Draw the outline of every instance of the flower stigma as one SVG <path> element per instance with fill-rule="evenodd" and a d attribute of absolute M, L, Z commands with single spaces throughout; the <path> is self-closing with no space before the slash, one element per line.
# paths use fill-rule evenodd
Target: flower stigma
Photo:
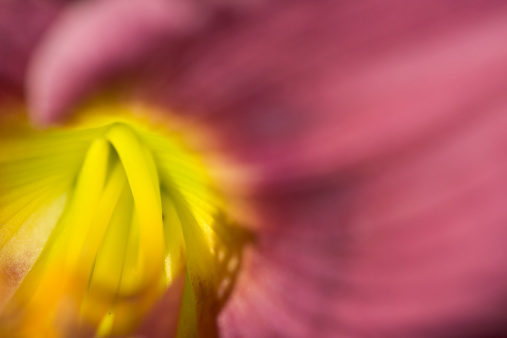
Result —
<path fill-rule="evenodd" d="M 133 334 L 169 286 L 179 277 L 185 278 L 178 321 L 177 337 L 217 336 L 216 317 L 230 293 L 240 266 L 242 246 L 251 238 L 246 232 L 233 224 L 226 215 L 225 203 L 209 176 L 200 156 L 189 149 L 179 134 L 149 123 L 141 117 L 147 108 L 136 107 L 136 116 L 133 106 L 101 103 L 88 106 L 83 114 L 67 125 L 46 130 L 33 130 L 22 113 L 0 114 L 0 335 L 65 337 L 78 332 L 104 337 Z"/>

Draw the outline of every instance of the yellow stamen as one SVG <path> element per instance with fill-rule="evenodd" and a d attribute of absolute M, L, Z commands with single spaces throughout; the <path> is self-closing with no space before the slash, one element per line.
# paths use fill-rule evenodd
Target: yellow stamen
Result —
<path fill-rule="evenodd" d="M 141 272 L 144 285 L 148 285 L 152 280 L 157 280 L 162 271 L 163 266 L 164 248 L 163 235 L 162 212 L 160 202 L 160 188 L 156 186 L 158 179 L 153 167 L 150 163 L 143 148 L 131 130 L 122 124 L 117 124 L 112 127 L 107 136 L 117 151 L 126 173 L 138 213 L 140 234 L 139 238 L 140 244 L 139 248 L 140 254 L 140 258 L 143 262 L 143 271 Z"/>
<path fill-rule="evenodd" d="M 206 333 L 211 336 L 216 333 L 215 318 L 229 291 L 240 263 L 240 254 L 235 247 L 228 251 L 230 238 L 222 235 L 224 227 L 224 205 L 198 156 L 187 149 L 179 136 L 165 132 L 156 133 L 144 122 L 129 115 L 126 107 L 101 105 L 91 109 L 91 117 L 69 127 L 46 131 L 32 131 L 25 122 L 15 126 L 20 130 L 3 133 L 4 126 L 0 113 L 0 288 L 0 335 L 30 337 L 41 336 L 56 337 L 76 332 L 106 336 L 130 335 L 151 307 L 181 272 L 186 274 L 178 332 L 180 338 Z M 228 252 L 235 260 L 216 257 L 215 252 Z M 228 281 L 227 290 L 219 293 L 224 280 Z M 93 109 L 101 117 L 94 121 Z M 232 235 L 242 242 L 244 237 Z"/>

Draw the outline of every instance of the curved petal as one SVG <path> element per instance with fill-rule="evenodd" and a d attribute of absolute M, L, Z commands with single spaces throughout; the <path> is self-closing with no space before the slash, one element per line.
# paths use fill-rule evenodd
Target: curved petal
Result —
<path fill-rule="evenodd" d="M 504 94 L 507 83 L 507 46 L 503 43 L 507 30 L 507 7 L 497 2 L 422 2 L 374 1 L 362 5 L 330 1 L 317 4 L 302 2 L 277 7 L 228 27 L 211 32 L 190 48 L 179 58 L 193 61 L 186 67 L 180 66 L 168 76 L 162 72 L 161 79 L 144 88 L 150 98 L 174 109 L 202 117 L 201 123 L 214 135 L 205 146 L 229 157 L 234 163 L 250 171 L 254 168 L 259 174 L 251 177 L 250 189 L 276 188 L 277 183 L 286 184 L 308 177 L 333 175 L 335 171 L 351 169 L 424 140 L 428 134 L 444 132 L 464 119 L 480 113 L 475 107 Z M 238 188 L 240 182 L 232 182 L 228 175 L 223 180 Z"/>
<path fill-rule="evenodd" d="M 131 72 L 140 64 L 147 61 L 147 57 L 166 49 L 169 42 L 174 42 L 190 32 L 201 24 L 203 19 L 188 2 L 182 1 L 148 0 L 113 0 L 111 1 L 91 1 L 78 4 L 68 9 L 56 24 L 35 55 L 30 74 L 28 89 L 32 110 L 37 112 L 33 117 L 42 122 L 50 122 L 60 117 L 102 83 L 126 72 Z"/>
<path fill-rule="evenodd" d="M 229 304 L 221 315 L 220 324 L 225 337 L 466 337 L 484 337 L 493 330 L 507 330 L 503 318 L 507 305 L 507 249 L 505 245 L 507 214 L 504 204 L 507 199 L 506 159 L 502 154 L 507 142 L 504 131 L 507 126 L 507 98 L 483 111 L 484 117 L 464 125 L 458 130 L 437 142 L 414 149 L 395 160 L 378 164 L 369 173 L 344 176 L 301 192 L 258 197 L 252 204 L 259 214 L 259 245 L 251 249 Z"/>
<path fill-rule="evenodd" d="M 23 87 L 26 70 L 30 55 L 36 44 L 52 22 L 56 17 L 62 6 L 62 2 L 47 0 L 40 1 L 34 0 L 21 0 L 11 1 L 9 0 L 0 2 L 0 96 L 2 91 L 15 91 L 20 94 Z"/>
<path fill-rule="evenodd" d="M 141 336 L 156 338 L 164 338 L 175 337 L 180 311 L 185 279 L 185 275 L 181 273 L 170 286 L 163 296 L 151 310 L 138 329 L 137 334 Z"/>

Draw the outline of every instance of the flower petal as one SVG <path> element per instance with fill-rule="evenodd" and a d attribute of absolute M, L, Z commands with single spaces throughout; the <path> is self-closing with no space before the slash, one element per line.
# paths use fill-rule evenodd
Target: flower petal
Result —
<path fill-rule="evenodd" d="M 19 95 L 23 89 L 26 70 L 31 52 L 52 21 L 56 18 L 62 4 L 57 1 L 47 0 L 40 1 L 34 0 L 17 0 L 13 1 L 2 1 L 0 4 L 0 95 L 2 90 L 6 90 L 17 91 Z"/>
<path fill-rule="evenodd" d="M 81 3 L 67 9 L 60 20 L 56 23 L 35 55 L 28 84 L 29 98 L 33 112 L 37 112 L 33 117 L 42 122 L 50 122 L 60 117 L 105 81 L 111 80 L 115 76 L 133 71 L 151 55 L 167 48 L 168 43 L 180 39 L 198 26 L 202 20 L 201 16 L 197 15 L 190 4 L 184 1 L 144 0 L 114 0 L 110 1 L 93 1 Z"/>
<path fill-rule="evenodd" d="M 159 301 L 150 311 L 146 318 L 137 330 L 137 334 L 141 336 L 156 338 L 166 338 L 175 337 L 178 323 L 178 319 L 180 312 L 180 308 L 185 282 L 185 275 L 181 272 Z"/>
<path fill-rule="evenodd" d="M 90 141 L 95 135 L 91 133 L 78 133 L 71 135 L 49 131 L 44 134 L 32 131 L 25 118 L 18 121 L 19 114 L 0 114 L 0 207 L 0 282 L 2 286 L 0 294 L 0 306 L 2 310 L 0 330 L 7 330 L 4 335 L 10 335 L 9 327 L 16 327 L 16 321 L 6 317 L 4 311 L 27 276 L 31 273 L 38 260 L 44 255 L 44 249 L 69 199 L 68 192 L 73 185 L 74 179 Z M 23 139 L 27 135 L 31 135 L 31 139 Z"/>
<path fill-rule="evenodd" d="M 145 89 L 148 97 L 183 114 L 202 117 L 201 125 L 212 134 L 205 147 L 232 159 L 233 164 L 258 173 L 252 176 L 249 188 L 260 189 L 311 177 L 331 175 L 338 170 L 354 169 L 361 165 L 424 140 L 431 133 L 443 132 L 463 120 L 481 112 L 475 108 L 504 94 L 507 83 L 507 46 L 503 43 L 507 30 L 507 8 L 497 1 L 457 3 L 449 1 L 431 2 L 414 2 L 382 1 L 363 4 L 330 2 L 319 3 L 297 2 L 273 8 L 210 33 L 188 48 L 179 59 L 191 60 L 170 73 L 159 72 L 160 77 Z M 239 188 L 243 182 L 233 182 L 227 174 L 223 181 L 226 185 Z"/>
<path fill-rule="evenodd" d="M 482 110 L 482 117 L 463 124 L 452 133 L 388 161 L 379 162 L 367 172 L 340 176 L 309 189 L 261 196 L 251 202 L 258 215 L 258 245 L 252 248 L 229 304 L 220 317 L 221 328 L 226 337 L 271 337 L 280 336 L 305 337 L 483 337 L 492 332 L 505 332 L 504 314 L 507 307 L 507 249 L 505 245 L 507 214 L 505 203 L 507 199 L 506 159 L 503 155 L 507 142 L 505 131 L 507 124 L 507 97 Z"/>

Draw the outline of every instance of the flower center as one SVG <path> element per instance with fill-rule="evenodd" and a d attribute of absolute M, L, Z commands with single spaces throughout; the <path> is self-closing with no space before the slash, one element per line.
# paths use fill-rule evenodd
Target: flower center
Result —
<path fill-rule="evenodd" d="M 241 259 L 241 249 L 249 236 L 226 219 L 223 202 L 197 155 L 187 149 L 179 136 L 163 130 L 157 132 L 141 119 L 134 118 L 127 107 L 93 107 L 100 119 L 86 118 L 73 126 L 44 131 L 35 131 L 16 119 L 8 122 L 4 119 L 0 121 L 0 219 L 0 332 L 31 334 L 59 334 L 79 330 L 93 332 L 100 336 L 131 334 L 149 310 L 179 275 L 186 276 L 178 328 L 178 336 L 194 336 L 199 332 L 216 332 L 215 318 L 231 290 Z"/>

